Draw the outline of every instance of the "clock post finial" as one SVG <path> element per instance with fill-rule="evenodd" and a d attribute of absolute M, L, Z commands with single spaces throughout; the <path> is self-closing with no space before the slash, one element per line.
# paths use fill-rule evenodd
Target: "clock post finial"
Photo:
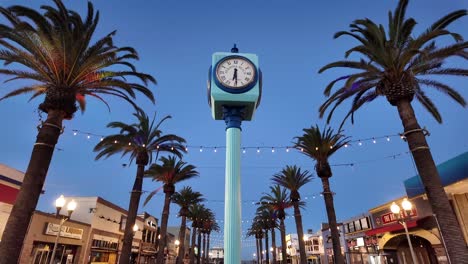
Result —
<path fill-rule="evenodd" d="M 236 48 L 236 44 L 233 45 L 235 46 L 231 49 L 231 53 L 238 53 L 239 51 L 237 47 Z"/>

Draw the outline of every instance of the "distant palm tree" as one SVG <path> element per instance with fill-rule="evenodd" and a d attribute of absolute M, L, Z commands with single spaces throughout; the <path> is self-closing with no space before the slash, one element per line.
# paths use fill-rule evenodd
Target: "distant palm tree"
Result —
<path fill-rule="evenodd" d="M 442 118 L 434 103 L 426 93 L 426 89 L 433 88 L 447 95 L 457 103 L 465 108 L 467 102 L 455 89 L 431 76 L 468 76 L 468 69 L 445 67 L 446 59 L 459 56 L 467 60 L 468 42 L 464 41 L 462 36 L 446 29 L 451 23 L 468 14 L 466 9 L 451 12 L 435 22 L 418 36 L 412 32 L 417 22 L 412 18 L 404 18 L 409 0 L 401 0 L 393 13 L 389 13 L 387 33 L 383 25 L 379 25 L 368 19 L 355 20 L 350 26 L 351 30 L 336 32 L 335 38 L 342 36 L 350 36 L 359 42 L 358 46 L 353 47 L 346 52 L 346 57 L 355 52 L 362 57 L 358 60 L 344 60 L 331 63 L 321 68 L 319 72 L 338 67 L 348 68 L 352 70 L 352 74 L 335 79 L 327 86 L 324 92 L 328 98 L 319 109 L 321 118 L 329 110 L 327 121 L 331 119 L 334 110 L 347 99 L 354 97 L 351 108 L 345 118 L 351 117 L 352 122 L 355 112 L 367 103 L 373 101 L 380 96 L 385 96 L 388 102 L 397 109 L 404 128 L 404 137 L 407 141 L 433 211 L 439 218 L 441 232 L 445 238 L 448 252 L 452 260 L 457 259 L 468 259 L 468 251 L 456 218 L 443 187 L 433 158 L 425 137 L 427 131 L 419 126 L 411 103 L 415 98 L 441 124 Z M 442 47 L 437 47 L 436 41 L 442 38 L 446 42 L 445 36 L 454 37 L 455 43 L 444 42 Z M 333 85 L 342 80 L 347 80 L 343 86 L 330 95 Z"/>
<path fill-rule="evenodd" d="M 257 263 L 262 263 L 263 261 L 262 251 L 263 251 L 262 245 L 263 231 L 262 225 L 261 222 L 255 220 L 255 217 L 252 222 L 251 226 L 247 231 L 246 235 L 247 237 L 252 236 L 254 236 L 256 240 L 257 259 Z"/>
<path fill-rule="evenodd" d="M 174 193 L 171 199 L 173 203 L 174 203 L 180 206 L 179 215 L 181 218 L 181 224 L 179 234 L 179 242 L 180 240 L 178 255 L 177 253 L 178 258 L 177 259 L 176 264 L 182 263 L 185 255 L 185 237 L 186 223 L 186 219 L 189 213 L 189 207 L 196 204 L 203 202 L 205 200 L 202 196 L 202 194 L 198 192 L 194 192 L 191 187 L 185 186 L 178 192 Z"/>
<path fill-rule="evenodd" d="M 140 109 L 134 114 L 138 122 L 131 124 L 126 124 L 122 122 L 110 122 L 107 127 L 120 129 L 120 133 L 104 137 L 94 148 L 94 152 L 99 152 L 96 157 L 96 161 L 102 157 L 107 158 L 115 154 L 130 155 L 130 162 L 135 160 L 138 167 L 131 194 L 122 247 L 119 263 L 128 263 L 130 260 L 131 249 L 134 234 L 133 227 L 135 223 L 142 190 L 143 180 L 146 165 L 152 162 L 154 154 L 158 155 L 161 152 L 168 152 L 176 155 L 180 157 L 185 150 L 184 144 L 185 140 L 178 136 L 171 134 L 164 135 L 159 126 L 171 116 L 166 116 L 155 125 L 155 116 L 152 120 Z"/>
<path fill-rule="evenodd" d="M 191 264 L 195 263 L 195 247 L 197 247 L 198 251 L 199 253 L 200 251 L 200 246 L 196 244 L 197 233 L 200 232 L 200 228 L 197 227 L 202 226 L 201 221 L 206 217 L 204 216 L 208 215 L 210 210 L 203 205 L 201 204 L 195 204 L 189 207 L 189 212 L 188 217 L 192 222 L 192 230 L 191 245 L 191 249 L 189 257 L 189 263 Z"/>
<path fill-rule="evenodd" d="M 214 218 L 214 214 L 211 209 L 207 209 L 203 211 L 199 219 L 197 219 L 198 236 L 197 240 L 199 241 L 197 243 L 199 247 L 198 248 L 197 262 L 198 264 L 202 263 L 202 254 L 204 253 L 204 249 L 206 245 L 205 242 L 206 242 L 206 238 L 205 236 L 206 232 L 205 223 L 211 219 Z M 202 236 L 204 237 L 203 244 L 202 246 Z"/>
<path fill-rule="evenodd" d="M 0 74 L 10 76 L 9 81 L 22 80 L 34 81 L 28 84 L 20 83 L 21 86 L 1 97 L 0 101 L 7 98 L 32 92 L 31 99 L 45 95 L 44 101 L 39 105 L 39 110 L 48 114 L 46 120 L 41 123 L 22 185 L 5 228 L 0 245 L 0 263 L 16 263 L 19 257 L 27 229 L 41 193 L 57 141 L 63 130 L 63 119 L 72 119 L 79 106 L 83 112 L 86 105 L 85 96 L 90 96 L 106 103 L 101 95 L 113 95 L 134 105 L 135 91 L 141 92 L 154 103 L 153 93 L 145 86 L 150 82 L 155 83 L 155 79 L 150 75 L 137 72 L 130 60 L 138 58 L 136 51 L 129 47 L 116 47 L 113 43 L 114 31 L 99 40 L 94 34 L 98 23 L 98 12 L 94 12 L 93 6 L 89 1 L 87 17 L 83 20 L 77 12 L 67 9 L 60 0 L 54 0 L 56 7 L 43 6 L 44 13 L 22 6 L 0 7 L 0 13 L 4 18 L 0 24 L 1 31 L 0 48 L 0 60 L 12 68 L 0 69 Z M 129 76 L 134 77 L 145 85 L 126 81 Z M 119 70 L 119 65 L 127 66 L 130 70 Z"/>
<path fill-rule="evenodd" d="M 349 143 L 349 138 L 340 133 L 336 133 L 329 127 L 321 131 L 318 126 L 304 129 L 304 135 L 294 138 L 298 141 L 294 144 L 296 148 L 301 149 L 301 153 L 308 156 L 316 161 L 315 169 L 318 176 L 322 180 L 323 195 L 327 212 L 329 226 L 331 231 L 332 244 L 333 244 L 334 259 L 335 263 L 340 264 L 344 263 L 344 258 L 341 250 L 339 230 L 338 230 L 333 198 L 333 194 L 330 187 L 329 179 L 332 175 L 331 167 L 328 161 L 329 157 L 333 155 L 337 151 Z"/>
<path fill-rule="evenodd" d="M 178 160 L 174 155 L 169 157 L 161 157 L 160 160 L 162 164 L 152 164 L 145 174 L 148 177 L 152 177 L 152 179 L 161 182 L 163 185 L 163 191 L 165 194 L 165 200 L 161 218 L 160 233 L 160 237 L 158 245 L 157 263 L 164 263 L 164 248 L 167 242 L 167 226 L 170 210 L 170 203 L 172 195 L 175 193 L 175 184 L 198 176 L 198 173 L 195 166 L 186 163 L 181 160 Z M 158 192 L 160 187 L 149 194 L 144 203 L 145 204 Z"/>
<path fill-rule="evenodd" d="M 300 211 L 300 196 L 299 189 L 306 184 L 312 180 L 312 176 L 307 169 L 303 171 L 295 165 L 291 166 L 287 165 L 281 172 L 274 175 L 272 179 L 274 183 L 286 188 L 290 191 L 290 198 L 294 208 L 294 214 L 298 236 L 301 264 L 307 264 L 307 258 L 305 250 L 305 244 L 303 238 L 304 234 L 303 230 L 302 219 Z"/>
<path fill-rule="evenodd" d="M 285 226 L 284 222 L 286 215 L 285 210 L 293 206 L 291 202 L 288 194 L 285 188 L 283 188 L 279 185 L 270 186 L 270 193 L 266 194 L 261 197 L 262 204 L 269 206 L 276 212 L 276 216 L 280 221 L 280 226 L 279 226 L 281 237 L 282 248 L 283 264 L 287 263 L 286 255 L 287 257 L 287 251 Z"/>
<path fill-rule="evenodd" d="M 257 209 L 256 216 L 253 220 L 260 223 L 265 233 L 266 260 L 269 264 L 269 254 L 270 248 L 268 242 L 268 233 L 270 230 L 272 235 L 271 238 L 272 242 L 272 246 L 276 250 L 275 230 L 278 226 L 277 219 L 275 212 L 273 208 L 267 205 L 261 204 Z M 274 250 L 272 253 L 273 263 L 276 263 L 276 255 Z"/>
<path fill-rule="evenodd" d="M 207 231 L 207 243 L 205 252 L 205 257 L 208 261 L 209 260 L 209 256 L 210 242 L 211 232 L 216 231 L 214 232 L 218 232 L 220 231 L 220 227 L 217 222 L 213 214 L 213 217 L 207 221 L 206 229 Z"/>

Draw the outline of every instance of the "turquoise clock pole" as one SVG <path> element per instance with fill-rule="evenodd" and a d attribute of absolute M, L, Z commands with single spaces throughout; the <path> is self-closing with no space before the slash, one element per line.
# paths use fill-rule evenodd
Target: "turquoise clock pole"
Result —
<path fill-rule="evenodd" d="M 226 123 L 226 158 L 225 181 L 225 212 L 224 217 L 225 221 L 224 226 L 224 241 L 225 263 L 240 263 L 241 249 L 241 190 L 240 159 L 241 133 L 241 127 L 243 107 L 227 106 L 224 109 L 224 119 Z"/>
<path fill-rule="evenodd" d="M 241 167 L 240 155 L 241 141 L 241 125 L 242 121 L 251 121 L 260 100 L 261 88 L 261 75 L 258 66 L 258 57 L 254 54 L 238 53 L 238 49 L 234 46 L 230 53 L 226 52 L 218 52 L 213 54 L 212 61 L 212 65 L 209 71 L 208 92 L 208 101 L 212 111 L 212 115 L 215 120 L 224 120 L 226 124 L 226 152 L 225 175 L 225 202 L 224 225 L 224 263 L 229 264 L 241 264 L 241 175 L 240 171 Z"/>

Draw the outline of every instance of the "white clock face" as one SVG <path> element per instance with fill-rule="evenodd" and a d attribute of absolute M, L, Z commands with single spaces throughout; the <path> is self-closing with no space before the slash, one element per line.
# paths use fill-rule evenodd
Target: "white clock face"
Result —
<path fill-rule="evenodd" d="M 218 64 L 216 68 L 216 77 L 219 82 L 224 86 L 233 89 L 241 89 L 246 87 L 252 84 L 256 79 L 256 75 L 255 66 L 248 60 L 244 58 L 240 57 L 234 57 L 225 59 Z"/>

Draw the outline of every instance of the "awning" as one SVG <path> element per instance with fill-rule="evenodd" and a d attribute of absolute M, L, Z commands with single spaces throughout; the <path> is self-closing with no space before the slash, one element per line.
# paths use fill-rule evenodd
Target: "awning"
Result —
<path fill-rule="evenodd" d="M 403 230 L 404 228 L 401 224 L 397 223 L 394 224 L 385 226 L 367 231 L 366 233 L 365 231 L 366 236 L 370 236 L 383 233 L 397 231 Z M 406 222 L 408 228 L 412 228 L 417 226 L 417 222 L 415 219 L 414 221 L 410 221 Z"/>

